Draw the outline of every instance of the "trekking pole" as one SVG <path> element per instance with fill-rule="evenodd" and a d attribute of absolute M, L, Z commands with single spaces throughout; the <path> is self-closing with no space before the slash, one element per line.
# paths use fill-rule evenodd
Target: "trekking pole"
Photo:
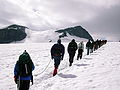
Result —
<path fill-rule="evenodd" d="M 20 88 L 20 75 L 18 78 L 17 89 L 19 90 Z"/>
<path fill-rule="evenodd" d="M 31 73 L 31 80 L 33 86 L 33 75 Z"/>

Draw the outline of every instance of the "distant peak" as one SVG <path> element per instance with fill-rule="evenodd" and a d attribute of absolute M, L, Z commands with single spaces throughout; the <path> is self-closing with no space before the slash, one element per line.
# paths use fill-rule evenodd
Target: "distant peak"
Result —
<path fill-rule="evenodd" d="M 58 37 L 66 37 L 68 35 L 66 33 L 70 34 L 72 36 L 76 36 L 77 37 L 89 39 L 93 41 L 93 40 L 92 36 L 87 32 L 89 31 L 87 31 L 83 28 L 80 26 L 73 26 L 75 27 L 70 27 L 63 29 L 55 31 L 56 32 L 61 33 L 63 34 Z"/>
<path fill-rule="evenodd" d="M 14 28 L 19 27 L 28 28 L 28 27 L 20 25 L 14 24 L 10 25 L 6 28 L 10 28 L 13 27 Z"/>

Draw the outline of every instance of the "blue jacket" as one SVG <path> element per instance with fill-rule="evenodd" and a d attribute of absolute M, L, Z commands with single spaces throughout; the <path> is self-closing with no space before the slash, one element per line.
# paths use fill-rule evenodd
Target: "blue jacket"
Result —
<path fill-rule="evenodd" d="M 19 71 L 19 66 L 16 62 L 14 69 L 14 77 L 15 75 L 18 79 L 19 77 L 19 73 L 18 75 Z M 31 80 L 31 75 L 24 77 L 20 76 L 20 80 Z M 32 66 L 32 72 L 35 68 L 34 64 L 33 63 Z"/>

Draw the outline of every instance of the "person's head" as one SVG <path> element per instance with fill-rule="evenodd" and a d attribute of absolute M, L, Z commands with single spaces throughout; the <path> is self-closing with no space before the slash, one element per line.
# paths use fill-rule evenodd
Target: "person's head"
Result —
<path fill-rule="evenodd" d="M 30 60 L 30 56 L 29 55 L 26 51 L 25 49 L 23 53 L 23 55 L 22 53 L 19 57 L 19 61 L 21 61 L 26 62 Z"/>
<path fill-rule="evenodd" d="M 72 39 L 72 42 L 75 42 L 75 39 Z"/>
<path fill-rule="evenodd" d="M 57 42 L 59 44 L 61 44 L 61 40 L 59 38 Z"/>
<path fill-rule="evenodd" d="M 79 42 L 82 44 L 83 44 L 83 41 Z"/>
<path fill-rule="evenodd" d="M 27 52 L 28 51 L 24 50 L 23 54 L 26 54 Z"/>

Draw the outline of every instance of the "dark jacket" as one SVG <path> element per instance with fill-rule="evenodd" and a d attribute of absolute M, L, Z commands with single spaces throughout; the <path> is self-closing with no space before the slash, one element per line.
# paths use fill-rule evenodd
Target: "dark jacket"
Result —
<path fill-rule="evenodd" d="M 20 66 L 22 62 L 23 61 L 19 61 L 25 58 L 21 58 L 22 56 L 21 54 L 19 58 L 19 59 L 16 63 L 14 69 L 14 76 L 17 78 L 21 77 L 20 78 L 20 80 L 31 80 L 32 74 L 28 76 L 20 76 L 20 72 L 21 72 Z M 35 67 L 28 53 L 28 58 L 26 59 L 30 59 L 27 61 L 31 62 L 29 64 L 31 65 L 31 69 L 33 69 L 30 71 L 33 71 Z"/>
<path fill-rule="evenodd" d="M 54 56 L 61 56 L 62 60 L 63 59 L 65 50 L 64 46 L 62 44 L 56 43 L 58 44 L 54 44 L 51 49 L 51 58 L 53 59 Z"/>
<path fill-rule="evenodd" d="M 68 53 L 75 52 L 77 49 L 77 44 L 73 39 L 69 44 L 67 49 L 68 51 Z"/>
<path fill-rule="evenodd" d="M 86 43 L 86 47 L 89 48 L 91 47 L 91 42 L 89 41 Z"/>

